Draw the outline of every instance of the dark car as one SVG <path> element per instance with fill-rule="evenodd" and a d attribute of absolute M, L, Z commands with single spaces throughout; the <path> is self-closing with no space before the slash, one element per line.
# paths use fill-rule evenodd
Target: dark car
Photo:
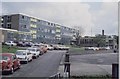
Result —
<path fill-rule="evenodd" d="M 17 46 L 24 47 L 25 46 L 24 42 L 17 42 Z"/>
<path fill-rule="evenodd" d="M 3 72 L 10 72 L 11 74 L 15 71 L 13 70 L 20 69 L 21 64 L 20 63 L 19 59 L 17 59 L 16 55 L 12 53 L 1 53 L 0 56 L 0 70 Z"/>

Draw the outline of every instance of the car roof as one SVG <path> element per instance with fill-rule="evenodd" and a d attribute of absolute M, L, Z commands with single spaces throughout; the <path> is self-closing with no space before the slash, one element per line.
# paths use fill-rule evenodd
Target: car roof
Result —
<path fill-rule="evenodd" d="M 16 50 L 19 51 L 28 51 L 26 50 Z"/>

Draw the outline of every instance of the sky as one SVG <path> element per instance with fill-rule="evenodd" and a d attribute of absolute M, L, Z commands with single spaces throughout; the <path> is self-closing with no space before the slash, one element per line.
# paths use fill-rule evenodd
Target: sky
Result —
<path fill-rule="evenodd" d="M 118 35 L 118 3 L 116 2 L 2 2 L 2 14 L 8 14 L 21 13 L 36 17 L 41 19 L 46 20 L 57 23 L 64 25 L 68 27 L 70 27 L 77 28 L 74 26 L 80 27 L 80 28 L 82 35 L 87 36 L 93 35 L 93 36 L 97 34 L 101 34 L 101 31 L 102 29 L 105 30 L 105 34 L 110 35 Z"/>

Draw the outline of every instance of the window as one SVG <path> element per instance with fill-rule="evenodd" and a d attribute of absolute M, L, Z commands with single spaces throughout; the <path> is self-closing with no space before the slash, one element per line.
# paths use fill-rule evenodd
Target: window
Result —
<path fill-rule="evenodd" d="M 24 19 L 24 16 L 22 16 L 22 19 Z"/>
<path fill-rule="evenodd" d="M 47 29 L 44 29 L 44 32 L 47 32 Z"/>
<path fill-rule="evenodd" d="M 27 26 L 25 25 L 21 25 L 22 28 L 27 28 Z"/>
<path fill-rule="evenodd" d="M 36 28 L 37 26 L 38 25 L 32 24 L 30 24 L 31 27 Z"/>
<path fill-rule="evenodd" d="M 10 30 L 11 28 L 11 24 L 7 24 L 7 26 Z"/>
<path fill-rule="evenodd" d="M 56 32 L 60 32 L 60 29 L 56 29 Z"/>
<path fill-rule="evenodd" d="M 13 55 L 12 58 L 13 60 L 17 58 L 16 55 Z"/>
<path fill-rule="evenodd" d="M 56 35 L 56 37 L 60 37 L 60 35 Z"/>
<path fill-rule="evenodd" d="M 36 38 L 36 35 L 33 35 L 33 38 Z"/>
<path fill-rule="evenodd" d="M 1 18 L 1 21 L 3 21 L 3 18 Z"/>
<path fill-rule="evenodd" d="M 50 25 L 49 21 L 48 24 L 49 25 Z"/>
<path fill-rule="evenodd" d="M 55 34 L 55 30 L 52 30 L 51 33 L 54 34 Z"/>
<path fill-rule="evenodd" d="M 51 23 L 51 26 L 53 26 L 53 23 Z"/>
<path fill-rule="evenodd" d="M 26 25 L 24 25 L 24 28 L 26 28 Z"/>
<path fill-rule="evenodd" d="M 35 22 L 37 22 L 37 19 L 33 18 L 31 18 L 30 21 Z"/>
<path fill-rule="evenodd" d="M 31 30 L 30 32 L 33 34 L 37 33 L 36 32 L 36 30 Z"/>

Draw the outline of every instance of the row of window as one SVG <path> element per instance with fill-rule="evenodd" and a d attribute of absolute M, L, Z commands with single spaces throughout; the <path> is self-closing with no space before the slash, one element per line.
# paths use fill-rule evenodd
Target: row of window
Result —
<path fill-rule="evenodd" d="M 35 30 L 30 30 L 31 35 L 32 34 L 36 34 L 38 32 Z"/>
<path fill-rule="evenodd" d="M 32 24 L 30 24 L 31 27 L 36 28 L 37 26 L 38 25 Z"/>

